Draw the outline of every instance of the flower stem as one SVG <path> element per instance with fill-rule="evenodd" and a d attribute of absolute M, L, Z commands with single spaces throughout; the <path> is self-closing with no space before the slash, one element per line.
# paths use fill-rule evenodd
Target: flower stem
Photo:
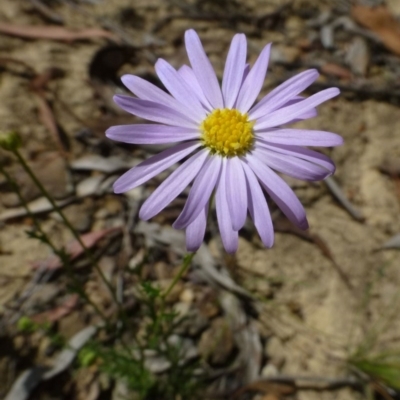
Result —
<path fill-rule="evenodd" d="M 113 299 L 118 308 L 119 313 L 126 324 L 126 317 L 125 312 L 122 307 L 112 286 L 97 263 L 92 254 L 83 242 L 79 234 L 66 217 L 61 209 L 47 190 L 36 176 L 25 160 L 17 148 L 12 150 L 15 155 L 23 168 L 41 192 L 48 200 L 54 209 L 57 214 L 59 215 L 66 226 L 83 249 L 85 256 L 89 259 L 96 271 L 99 275 L 101 279 L 107 287 L 110 292 Z"/>
<path fill-rule="evenodd" d="M 161 294 L 161 298 L 162 298 L 164 303 L 166 298 L 171 292 L 177 283 L 188 269 L 196 253 L 196 252 L 192 253 L 189 253 L 185 256 L 182 264 L 177 274 L 169 286 L 163 294 Z"/>
<path fill-rule="evenodd" d="M 78 293 L 86 302 L 92 306 L 95 311 L 100 317 L 107 326 L 109 325 L 107 317 L 104 314 L 94 302 L 89 298 L 81 284 L 76 278 L 73 270 L 67 257 L 62 257 L 60 251 L 54 244 L 46 233 L 42 228 L 35 215 L 34 216 L 29 208 L 27 203 L 21 192 L 17 183 L 0 164 L 0 171 L 12 187 L 16 194 L 22 205 L 25 209 L 28 215 L 32 220 L 34 224 L 36 229 L 41 235 L 46 244 L 51 248 L 53 252 L 61 258 L 69 276 L 75 288 Z"/>

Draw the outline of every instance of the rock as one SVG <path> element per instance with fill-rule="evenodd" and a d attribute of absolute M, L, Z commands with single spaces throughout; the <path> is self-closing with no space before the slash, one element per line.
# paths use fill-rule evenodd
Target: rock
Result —
<path fill-rule="evenodd" d="M 89 230 L 92 222 L 92 215 L 91 211 L 92 209 L 88 204 L 92 202 L 86 203 L 79 204 L 73 204 L 64 208 L 63 212 L 66 217 L 75 229 L 80 232 L 85 232 Z M 58 214 L 53 213 L 56 219 L 61 220 Z"/>
<path fill-rule="evenodd" d="M 177 302 L 183 289 L 183 282 L 179 281 L 178 281 L 173 288 L 166 298 L 166 302 L 171 304 Z M 161 279 L 156 282 L 156 284 L 162 292 L 167 291 L 173 280 L 174 279 Z"/>
<path fill-rule="evenodd" d="M 274 46 L 271 50 L 271 57 L 270 59 L 272 63 L 285 64 L 291 64 L 293 63 L 300 57 L 301 51 L 300 49 L 296 47 L 292 47 L 277 45 L 278 46 Z"/>
<path fill-rule="evenodd" d="M 49 152 L 45 153 L 42 153 L 37 161 L 31 162 L 29 164 L 34 173 L 49 193 L 56 199 L 62 199 L 69 195 L 72 191 L 70 175 L 65 161 L 58 152 Z M 23 196 L 28 202 L 40 196 L 40 191 L 21 167 L 18 167 L 14 174 L 14 177 L 20 187 Z"/>
<path fill-rule="evenodd" d="M 170 265 L 165 262 L 161 261 L 159 261 L 155 263 L 154 268 L 154 272 L 157 280 L 172 279 L 174 276 L 174 270 Z"/>
<path fill-rule="evenodd" d="M 270 360 L 270 364 L 273 364 L 278 370 L 282 367 L 285 362 L 285 350 L 283 345 L 281 341 L 278 337 L 274 336 L 271 336 L 266 343 L 264 351 L 266 356 Z"/>
<path fill-rule="evenodd" d="M 274 377 L 278 375 L 279 373 L 278 369 L 277 368 L 274 364 L 270 363 L 268 363 L 262 368 L 261 372 L 261 376 L 266 378 L 270 377 Z"/>
<path fill-rule="evenodd" d="M 190 305 L 191 304 L 192 304 L 195 297 L 195 295 L 192 289 L 190 288 L 185 288 L 182 292 L 180 296 L 180 301 L 181 301 Z"/>
<path fill-rule="evenodd" d="M 361 37 L 355 37 L 351 42 L 347 50 L 347 53 L 345 59 L 346 63 L 350 66 L 353 72 L 357 75 L 362 76 L 366 76 L 368 70 L 370 59 L 370 53 L 369 49 L 368 44 L 365 38 Z"/>
<path fill-rule="evenodd" d="M 176 328 L 175 331 L 178 334 L 192 336 L 196 336 L 202 331 L 207 328 L 209 324 L 209 320 L 202 315 L 197 308 L 191 308 L 190 304 L 183 302 L 179 302 L 174 305 L 174 311 L 179 314 L 181 321 Z"/>
<path fill-rule="evenodd" d="M 210 328 L 202 333 L 198 347 L 198 350 L 203 359 L 210 362 L 212 365 L 221 366 L 227 364 L 235 349 L 235 345 L 233 335 L 230 327 L 227 321 L 224 318 L 220 317 L 213 320 Z"/>

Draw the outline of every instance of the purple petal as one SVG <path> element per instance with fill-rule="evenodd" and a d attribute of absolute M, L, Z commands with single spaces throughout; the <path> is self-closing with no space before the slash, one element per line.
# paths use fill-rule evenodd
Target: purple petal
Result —
<path fill-rule="evenodd" d="M 216 207 L 219 230 L 220 230 L 222 242 L 226 251 L 231 254 L 237 251 L 238 245 L 238 231 L 235 231 L 232 227 L 232 221 L 230 215 L 226 194 L 226 159 L 224 159 L 219 181 L 218 184 L 216 194 Z"/>
<path fill-rule="evenodd" d="M 290 121 L 286 124 L 293 124 L 293 123 L 312 118 L 316 117 L 318 115 L 316 107 L 311 109 L 300 116 L 296 119 Z M 295 104 L 296 104 L 305 99 L 305 97 L 301 96 L 295 96 L 294 98 L 290 100 L 281 107 L 285 107 L 290 105 Z"/>
<path fill-rule="evenodd" d="M 318 165 L 326 169 L 330 174 L 334 173 L 336 168 L 335 165 L 331 159 L 325 155 L 309 149 L 298 146 L 271 144 L 262 140 L 258 140 L 257 144 L 272 151 L 306 160 Z"/>
<path fill-rule="evenodd" d="M 179 126 L 191 128 L 198 128 L 198 124 L 190 119 L 182 113 L 162 104 L 151 101 L 139 99 L 124 95 L 115 95 L 114 98 L 115 103 L 124 110 L 141 118 L 157 122 L 168 125 Z"/>
<path fill-rule="evenodd" d="M 185 205 L 181 213 L 172 226 L 176 229 L 180 229 L 185 228 L 194 221 L 200 212 L 205 206 L 208 201 L 215 186 L 221 167 L 221 157 L 215 156 L 209 156 L 203 167 L 198 174 L 189 193 L 189 195 Z"/>
<path fill-rule="evenodd" d="M 180 112 L 183 106 L 173 97 L 161 89 L 149 82 L 137 76 L 131 75 L 125 75 L 121 77 L 121 79 L 125 86 L 140 99 L 147 100 L 167 106 L 169 108 L 173 108 L 175 111 Z"/>
<path fill-rule="evenodd" d="M 248 206 L 251 217 L 264 245 L 269 248 L 273 246 L 274 240 L 274 231 L 270 213 L 266 199 L 258 181 L 251 169 L 243 162 L 243 169 L 245 173 L 247 181 Z"/>
<path fill-rule="evenodd" d="M 280 85 L 273 90 L 267 95 L 261 99 L 259 103 L 254 106 L 249 112 L 249 116 L 251 120 L 260 118 L 280 108 L 285 105 L 286 106 L 291 105 L 287 103 L 313 83 L 318 78 L 319 74 L 317 70 L 312 69 L 303 72 L 291 78 Z"/>
<path fill-rule="evenodd" d="M 195 94 L 205 109 L 209 111 L 209 113 L 213 109 L 210 103 L 205 96 L 203 91 L 200 86 L 196 77 L 193 71 L 189 66 L 185 65 L 183 65 L 178 71 L 178 72 L 182 79 L 184 79 L 187 85 L 192 88 L 194 96 Z"/>
<path fill-rule="evenodd" d="M 143 204 L 140 210 L 139 217 L 144 220 L 148 220 L 160 212 L 184 190 L 196 176 L 202 167 L 208 155 L 208 151 L 202 150 L 192 156 L 180 166 L 165 180 L 160 185 Z"/>
<path fill-rule="evenodd" d="M 199 137 L 199 132 L 195 129 L 163 125 L 141 124 L 136 124 L 132 125 L 125 125 L 113 126 L 106 130 L 106 136 L 113 140 L 133 144 L 158 144 L 171 143 L 195 139 Z"/>
<path fill-rule="evenodd" d="M 267 148 L 256 146 L 253 152 L 254 156 L 260 161 L 267 165 L 271 168 L 275 170 L 295 178 L 308 181 L 315 181 L 324 179 L 331 174 L 331 172 L 320 166 L 299 158 L 269 150 Z"/>
<path fill-rule="evenodd" d="M 188 155 L 201 145 L 198 141 L 193 141 L 189 142 L 184 142 L 166 150 L 145 160 L 121 176 L 114 184 L 114 193 L 122 193 L 140 185 L 165 170 Z"/>
<path fill-rule="evenodd" d="M 232 40 L 229 52 L 227 58 L 224 71 L 222 85 L 222 93 L 224 98 L 225 108 L 231 108 L 234 106 L 240 87 L 241 87 L 245 66 L 247 50 L 246 36 L 243 34 L 236 34 Z"/>
<path fill-rule="evenodd" d="M 197 97 L 193 95 L 192 90 L 187 86 L 185 81 L 180 76 L 176 70 L 168 63 L 164 59 L 159 59 L 155 65 L 155 69 L 160 79 L 169 92 L 181 103 L 181 108 L 186 109 L 185 114 L 197 121 L 200 122 L 205 118 L 206 112 Z"/>
<path fill-rule="evenodd" d="M 247 77 L 250 71 L 250 64 L 246 63 L 245 66 L 242 79 L 242 84 L 243 84 Z"/>
<path fill-rule="evenodd" d="M 237 100 L 236 104 L 236 108 L 245 113 L 250 109 L 260 92 L 264 82 L 268 66 L 271 44 L 268 44 L 262 51 L 259 56 L 254 65 L 250 70 L 244 82 L 240 89 Z"/>
<path fill-rule="evenodd" d="M 292 190 L 282 178 L 281 178 L 267 166 L 252 155 L 251 154 L 247 154 L 245 159 L 250 167 L 253 171 L 264 188 L 278 206 L 291 222 L 301 229 L 308 229 L 308 224 L 304 208 Z"/>
<path fill-rule="evenodd" d="M 268 142 L 273 143 L 287 145 L 311 146 L 324 147 L 329 147 L 338 146 L 343 144 L 343 138 L 340 136 L 334 133 L 323 131 L 318 131 L 298 129 L 279 129 L 275 130 L 271 130 L 264 132 L 261 131 L 257 132 L 257 136 Z"/>
<path fill-rule="evenodd" d="M 185 32 L 185 41 L 186 49 L 191 65 L 199 83 L 206 97 L 214 108 L 223 108 L 223 99 L 219 84 L 214 70 L 205 52 L 197 33 L 192 29 Z"/>
<path fill-rule="evenodd" d="M 247 215 L 247 197 L 245 189 L 246 187 L 246 181 L 242 167 L 242 163 L 238 157 L 234 157 L 232 158 L 228 158 L 226 162 L 226 195 L 231 217 L 233 229 L 237 231 L 242 228 L 245 223 Z"/>
<path fill-rule="evenodd" d="M 203 210 L 199 214 L 195 220 L 186 228 L 186 247 L 188 252 L 194 252 L 198 250 L 203 242 L 206 229 L 206 225 L 208 209 L 208 202 Z"/>
<path fill-rule="evenodd" d="M 279 126 L 297 118 L 307 112 L 311 109 L 333 97 L 337 96 L 340 92 L 338 88 L 329 88 L 313 95 L 306 99 L 296 104 L 291 105 L 280 109 L 273 112 L 257 120 L 254 127 L 255 131 Z"/>

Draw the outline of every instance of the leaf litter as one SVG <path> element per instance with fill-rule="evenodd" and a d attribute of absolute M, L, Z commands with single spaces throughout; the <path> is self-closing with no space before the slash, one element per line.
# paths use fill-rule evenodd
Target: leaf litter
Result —
<path fill-rule="evenodd" d="M 322 75 L 311 90 L 325 86 L 339 86 L 345 95 L 330 106 L 322 107 L 318 119 L 298 123 L 309 129 L 332 129 L 344 135 L 347 144 L 331 153 L 339 168 L 334 182 L 319 186 L 291 184 L 306 206 L 312 230 L 301 234 L 277 223 L 276 247 L 262 251 L 251 227 L 245 229 L 236 258 L 228 260 L 224 257 L 212 226 L 207 233 L 209 239 L 198 252 L 191 271 L 185 275 L 174 296 L 176 307 L 192 315 L 203 315 L 188 350 L 196 354 L 199 336 L 210 330 L 216 318 L 227 319 L 234 334 L 237 351 L 233 350 L 220 370 L 207 366 L 217 377 L 212 388 L 227 399 L 236 389 L 239 397 L 260 393 L 277 398 L 286 396 L 285 384 L 301 398 L 306 394 L 322 400 L 331 398 L 329 382 L 343 382 L 336 389 L 338 398 L 358 399 L 357 392 L 342 388 L 354 387 L 352 376 L 342 378 L 342 362 L 331 361 L 362 338 L 355 321 L 359 319 L 372 324 L 392 300 L 400 281 L 396 273 L 397 253 L 373 251 L 399 231 L 399 199 L 395 187 L 397 176 L 396 167 L 386 168 L 381 160 L 397 160 L 399 156 L 397 105 L 400 91 L 397 52 L 397 23 L 388 7 L 380 6 L 372 13 L 359 4 L 339 10 L 310 0 L 288 2 L 252 0 L 242 9 L 233 1 L 226 7 L 208 2 L 162 2 L 158 0 L 138 1 L 133 10 L 142 20 L 142 26 L 123 23 L 124 5 L 119 1 L 98 3 L 62 1 L 58 7 L 42 2 L 61 17 L 63 26 L 46 26 L 30 15 L 16 2 L 1 11 L 2 21 L 0 35 L 9 53 L 1 60 L 0 112 L 6 129 L 19 129 L 27 147 L 27 156 L 32 160 L 41 160 L 49 150 L 66 159 L 64 169 L 70 174 L 75 190 L 73 197 L 59 198 L 60 206 L 87 201 L 94 216 L 82 238 L 115 261 L 111 270 L 117 272 L 120 298 L 137 307 L 133 288 L 139 283 L 131 277 L 134 270 L 143 279 L 158 282 L 173 274 L 183 254 L 184 234 L 169 228 L 180 202 L 151 223 L 139 222 L 136 217 L 140 204 L 153 190 L 152 184 L 117 199 L 118 205 L 104 198 L 110 196 L 114 173 L 131 167 L 149 156 L 151 149 L 133 145 L 128 149 L 110 144 L 102 135 L 107 125 L 133 123 L 114 109 L 108 99 L 118 84 L 118 76 L 127 73 L 154 79 L 153 62 L 159 56 L 183 64 L 181 32 L 192 26 L 200 31 L 206 50 L 221 77 L 221 55 L 235 31 L 251 32 L 251 58 L 266 41 L 273 41 L 282 54 L 272 64 L 265 90 L 308 67 L 317 67 Z M 0 207 L 0 220 L 8 221 L 0 235 L 1 248 L 0 273 L 12 276 L 9 269 L 22 264 L 24 276 L 33 276 L 30 263 L 18 255 L 18 246 L 11 243 L 16 228 L 22 232 L 31 226 L 23 208 Z M 35 311 L 30 317 L 65 323 L 78 333 L 79 325 L 74 318 L 80 314 L 89 321 L 94 316 L 83 307 L 78 308 L 73 296 Z M 51 206 L 40 198 L 29 203 L 32 211 L 39 214 L 46 227 L 76 261 L 82 254 L 81 246 L 71 242 L 58 220 L 50 218 Z M 47 277 L 63 291 L 66 283 L 57 258 L 42 252 L 30 257 L 57 271 Z M 83 267 L 77 272 L 100 307 L 107 307 L 107 300 L 93 274 Z M 260 380 L 260 375 L 274 350 L 286 361 L 275 366 L 276 380 L 289 378 L 276 386 Z M 294 385 L 305 373 L 307 379 L 319 377 L 326 383 L 323 388 Z M 15 383 L 27 377 L 44 374 L 32 359 L 32 371 L 16 370 Z M 62 360 L 55 356 L 51 361 L 61 370 L 70 370 L 72 354 Z M 22 293 L 27 281 L 19 279 L 18 284 L 8 285 L 13 297 Z M 396 339 L 399 322 L 394 320 L 384 336 Z M 129 220 L 123 234 L 110 241 L 114 227 L 124 225 Z M 45 105 L 36 108 L 28 91 L 32 89 Z M 70 147 L 67 153 L 61 140 L 59 126 L 65 131 Z M 282 337 L 281 349 L 263 345 Z M 51 80 L 51 71 L 64 70 L 64 75 Z M 58 396 L 66 395 L 68 388 L 57 386 Z M 339 271 L 343 273 L 352 286 L 349 292 Z M 155 359 L 154 368 L 161 370 L 161 360 Z M 85 136 L 77 133 L 88 128 L 93 129 Z M 46 392 L 48 386 L 38 387 L 38 393 Z M 0 305 L 0 313 L 12 302 Z M 82 379 L 70 373 L 68 380 Z M 100 58 L 103 66 L 94 72 Z M 25 181 L 26 193 L 32 192 Z M 101 246 L 104 238 L 110 246 Z M 188 333 L 178 334 L 180 340 Z M 42 117 L 36 114 L 42 107 Z M 20 241 L 21 250 L 27 246 Z"/>

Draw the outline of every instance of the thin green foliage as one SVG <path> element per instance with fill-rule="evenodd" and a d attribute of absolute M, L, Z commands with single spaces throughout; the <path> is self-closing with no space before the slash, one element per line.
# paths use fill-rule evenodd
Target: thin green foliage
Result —
<path fill-rule="evenodd" d="M 362 356 L 360 354 L 350 359 L 349 363 L 368 376 L 393 388 L 394 389 L 400 389 L 400 352 L 396 353 L 383 353 L 373 356 L 366 355 Z"/>
<path fill-rule="evenodd" d="M 122 379 L 134 395 L 142 400 L 151 400 L 156 398 L 160 400 L 195 399 L 200 390 L 199 379 L 195 378 L 195 371 L 198 365 L 194 361 L 189 364 L 185 361 L 185 355 L 181 345 L 171 340 L 175 329 L 184 321 L 179 315 L 168 310 L 166 306 L 166 299 L 178 281 L 188 269 L 194 256 L 194 252 L 185 256 L 180 270 L 168 288 L 163 292 L 149 281 L 140 284 L 141 302 L 139 313 L 134 318 L 136 322 L 127 319 L 126 312 L 116 297 L 115 290 L 99 268 L 92 254 L 86 247 L 78 234 L 50 194 L 40 182 L 19 151 L 21 142 L 16 132 L 0 136 L 0 147 L 12 153 L 41 192 L 53 206 L 55 212 L 59 214 L 64 224 L 82 247 L 87 258 L 98 272 L 105 285 L 110 291 L 118 311 L 118 318 L 114 321 L 108 319 L 86 293 L 84 285 L 72 267 L 70 257 L 64 248 L 56 246 L 42 227 L 39 219 L 30 210 L 17 183 L 0 163 L 0 170 L 16 193 L 27 213 L 34 222 L 34 228 L 27 232 L 28 236 L 49 246 L 60 259 L 69 279 L 69 289 L 77 293 L 83 302 L 91 305 L 94 311 L 99 315 L 110 338 L 114 339 L 111 346 L 94 339 L 79 352 L 78 359 L 80 367 L 85 368 L 95 363 L 103 371 L 115 379 Z M 17 326 L 22 333 L 30 334 L 42 329 L 59 347 L 64 347 L 66 342 L 58 333 L 54 332 L 51 324 L 38 324 L 25 316 L 18 321 Z M 158 375 L 153 374 L 146 364 L 146 354 L 150 351 L 168 364 L 164 374 Z M 144 334 L 139 337 L 138 333 L 141 328 Z"/>
<path fill-rule="evenodd" d="M 178 314 L 166 311 L 161 306 L 163 300 L 161 291 L 150 282 L 141 283 L 142 303 L 138 318 L 142 321 L 146 321 L 144 329 L 145 334 L 141 340 L 136 340 L 135 345 L 129 355 L 124 348 L 112 347 L 107 347 L 95 341 L 82 349 L 79 356 L 80 366 L 87 366 L 96 361 L 101 370 L 114 378 L 123 380 L 131 391 L 138 395 L 141 400 L 150 400 L 156 398 L 160 400 L 189 399 L 195 399 L 201 388 L 199 379 L 195 378 L 195 371 L 198 366 L 197 362 L 188 363 L 184 362 L 185 358 L 184 350 L 179 342 L 174 342 L 170 340 L 175 329 L 183 320 Z M 149 351 L 165 365 L 165 373 L 158 375 L 151 373 L 141 355 Z"/>

